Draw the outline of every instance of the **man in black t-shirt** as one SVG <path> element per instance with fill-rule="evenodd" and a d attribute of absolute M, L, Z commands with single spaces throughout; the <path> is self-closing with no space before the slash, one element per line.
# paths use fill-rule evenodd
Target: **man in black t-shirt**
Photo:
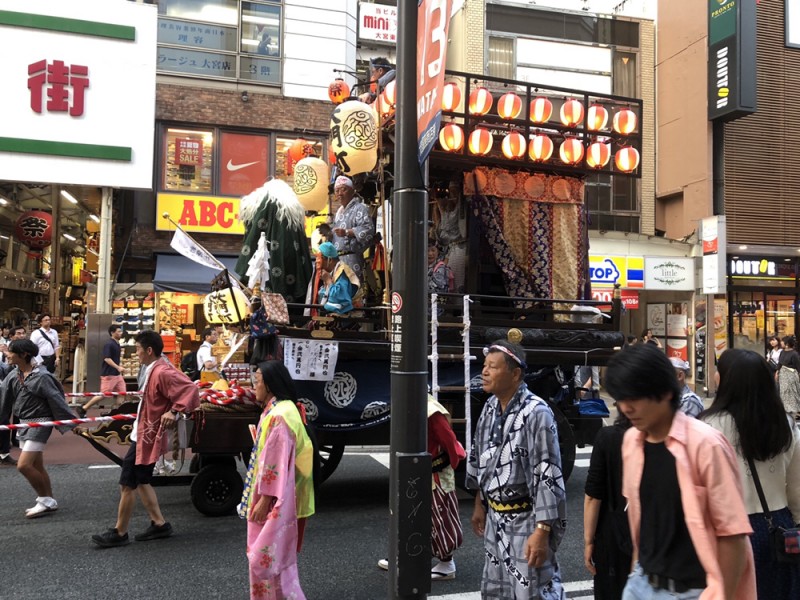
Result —
<path fill-rule="evenodd" d="M 124 369 L 121 365 L 121 347 L 119 341 L 122 337 L 123 331 L 120 325 L 112 324 L 108 329 L 110 339 L 104 344 L 101 367 L 100 388 L 100 393 L 111 393 L 124 394 L 127 388 L 124 379 Z M 95 396 L 84 405 L 76 410 L 83 418 L 87 411 L 105 396 Z M 115 396 L 115 405 L 121 404 L 125 396 Z"/>
<path fill-rule="evenodd" d="M 706 424 L 680 412 L 681 390 L 673 365 L 662 351 L 650 344 L 637 344 L 618 353 L 610 360 L 606 370 L 605 386 L 617 403 L 618 409 L 633 423 L 623 441 L 623 495 L 628 499 L 628 514 L 636 564 L 623 593 L 623 600 L 680 598 L 688 600 L 703 597 L 730 600 L 753 600 L 756 596 L 752 548 L 747 538 L 752 531 L 744 503 L 737 459 L 734 450 L 724 436 Z"/>

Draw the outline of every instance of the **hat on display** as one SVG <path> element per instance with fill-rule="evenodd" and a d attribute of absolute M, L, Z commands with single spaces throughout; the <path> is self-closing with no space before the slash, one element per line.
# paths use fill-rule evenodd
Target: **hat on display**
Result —
<path fill-rule="evenodd" d="M 338 253 L 336 248 L 333 243 L 329 242 L 324 242 L 319 245 L 319 251 L 322 256 L 326 258 L 338 258 Z"/>
<path fill-rule="evenodd" d="M 688 362 L 678 357 L 670 357 L 670 361 L 675 369 L 677 370 L 690 371 L 690 366 Z"/>
<path fill-rule="evenodd" d="M 334 188 L 342 186 L 348 187 L 352 189 L 354 188 L 353 183 L 351 179 L 345 176 L 338 176 L 335 181 Z"/>

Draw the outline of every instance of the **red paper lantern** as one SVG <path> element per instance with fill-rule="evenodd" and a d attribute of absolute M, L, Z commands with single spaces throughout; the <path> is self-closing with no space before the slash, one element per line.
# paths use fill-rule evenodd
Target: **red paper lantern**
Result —
<path fill-rule="evenodd" d="M 337 78 L 329 85 L 329 89 L 328 91 L 330 100 L 335 104 L 339 104 L 345 101 L 350 95 L 350 87 L 343 79 Z"/>
<path fill-rule="evenodd" d="M 478 87 L 471 92 L 469 102 L 469 112 L 473 115 L 484 115 L 488 113 L 493 104 L 493 99 L 491 93 L 486 88 Z"/>
<path fill-rule="evenodd" d="M 608 120 L 608 111 L 602 106 L 598 104 L 594 104 L 589 107 L 587 115 L 587 125 L 589 130 L 594 131 L 599 131 L 605 128 Z"/>
<path fill-rule="evenodd" d="M 620 110 L 614 115 L 613 122 L 613 130 L 622 135 L 628 135 L 636 129 L 637 125 L 637 119 L 636 114 L 631 110 L 626 108 Z"/>
<path fill-rule="evenodd" d="M 458 125 L 453 123 L 449 123 L 440 130 L 439 137 L 440 144 L 445 151 L 452 152 L 456 152 L 462 149 L 464 142 L 464 134 L 462 128 Z"/>
<path fill-rule="evenodd" d="M 587 151 L 586 160 L 587 165 L 592 168 L 600 169 L 606 166 L 610 160 L 611 152 L 610 144 L 599 142 L 594 142 L 589 147 Z"/>
<path fill-rule="evenodd" d="M 17 220 L 15 226 L 15 236 L 18 241 L 32 249 L 42 249 L 51 245 L 53 232 L 52 214 L 43 211 L 31 210 L 23 213 Z"/>
<path fill-rule="evenodd" d="M 336 164 L 336 157 L 335 153 L 331 144 L 329 144 L 329 147 L 328 158 L 330 166 L 332 166 Z"/>
<path fill-rule="evenodd" d="M 303 138 L 299 138 L 292 143 L 287 152 L 287 155 L 294 164 L 303 158 L 310 156 L 315 156 L 316 152 L 312 143 Z"/>
<path fill-rule="evenodd" d="M 488 130 L 481 128 L 475 128 L 469 136 L 468 146 L 471 153 L 477 155 L 486 155 L 491 151 L 493 144 L 493 139 L 492 135 Z"/>
<path fill-rule="evenodd" d="M 628 173 L 633 172 L 638 167 L 640 158 L 639 153 L 635 148 L 629 146 L 627 147 L 623 147 L 618 150 L 615 155 L 615 164 L 619 170 Z"/>
<path fill-rule="evenodd" d="M 569 99 L 561 106 L 560 114 L 561 122 L 568 127 L 574 127 L 580 123 L 583 119 L 584 110 L 582 103 L 574 99 Z"/>
<path fill-rule="evenodd" d="M 456 83 L 451 82 L 444 85 L 442 95 L 441 109 L 445 111 L 456 111 L 461 101 L 461 93 L 460 89 Z"/>
<path fill-rule="evenodd" d="M 552 103 L 547 97 L 538 97 L 530 102 L 530 120 L 535 123 L 543 123 L 548 122 L 552 114 Z"/>
<path fill-rule="evenodd" d="M 535 162 L 545 162 L 551 158 L 554 147 L 552 140 L 548 136 L 541 134 L 537 134 L 532 137 L 529 146 L 528 153 L 531 160 Z"/>
<path fill-rule="evenodd" d="M 559 152 L 561 161 L 569 165 L 576 165 L 583 159 L 584 153 L 584 147 L 580 140 L 573 138 L 566 138 L 560 147 Z"/>
<path fill-rule="evenodd" d="M 498 101 L 497 108 L 498 115 L 505 119 L 516 119 L 522 111 L 522 102 L 519 96 L 512 92 L 508 92 L 500 97 Z"/>
<path fill-rule="evenodd" d="M 502 151 L 505 157 L 511 159 L 520 159 L 525 155 L 526 149 L 526 142 L 524 136 L 518 132 L 511 132 L 504 137 L 501 146 Z"/>

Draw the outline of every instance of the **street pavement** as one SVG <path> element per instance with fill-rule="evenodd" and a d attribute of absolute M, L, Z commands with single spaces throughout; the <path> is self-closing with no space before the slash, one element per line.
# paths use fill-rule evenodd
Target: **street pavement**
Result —
<path fill-rule="evenodd" d="M 33 505 L 35 496 L 25 479 L 10 467 L 0 469 L 0 600 L 97 599 L 164 600 L 248 599 L 247 561 L 244 555 L 246 524 L 235 516 L 207 518 L 192 507 L 188 486 L 159 487 L 157 491 L 162 510 L 177 532 L 171 539 L 132 543 L 122 548 L 98 549 L 89 537 L 114 525 L 118 496 L 118 468 L 75 435 L 53 435 L 45 455 L 60 510 L 38 520 L 25 520 L 24 509 Z M 388 448 L 348 450 L 335 474 L 322 486 L 317 501 L 317 514 L 309 520 L 299 568 L 303 588 L 309 600 L 376 600 L 387 598 L 388 575 L 375 564 L 388 553 Z M 558 555 L 569 598 L 591 599 L 591 583 L 582 562 L 582 517 L 583 489 L 589 457 L 588 449 L 579 450 L 577 466 L 567 486 L 569 527 Z M 456 580 L 432 583 L 430 600 L 467 600 L 478 599 L 483 558 L 480 540 L 471 532 L 472 497 L 462 493 L 460 505 L 465 541 L 455 557 L 458 569 Z M 148 524 L 145 511 L 137 505 L 130 534 L 144 530 Z"/>

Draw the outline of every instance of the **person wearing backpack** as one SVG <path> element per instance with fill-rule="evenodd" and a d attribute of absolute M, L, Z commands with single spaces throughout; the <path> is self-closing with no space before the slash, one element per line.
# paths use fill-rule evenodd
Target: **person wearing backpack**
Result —
<path fill-rule="evenodd" d="M 429 240 L 428 245 L 428 294 L 452 293 L 455 291 L 454 274 L 443 258 L 441 258 L 440 252 L 435 240 Z M 439 305 L 437 308 L 437 315 L 441 316 L 443 312 L 443 306 Z M 430 315 L 430 309 L 427 314 Z"/>

